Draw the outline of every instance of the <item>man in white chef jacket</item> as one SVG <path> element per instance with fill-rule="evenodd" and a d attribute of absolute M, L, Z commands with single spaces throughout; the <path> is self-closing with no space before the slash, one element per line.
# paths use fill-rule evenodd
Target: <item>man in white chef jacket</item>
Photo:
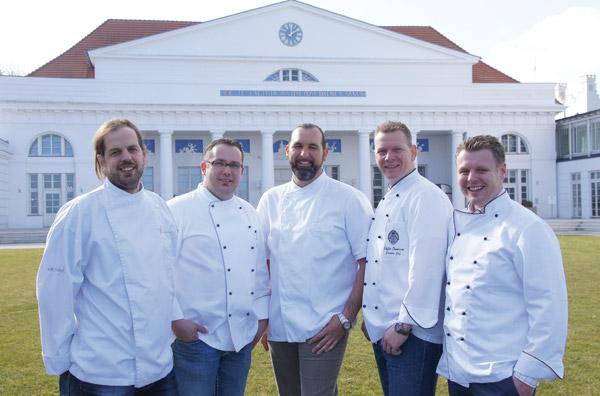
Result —
<path fill-rule="evenodd" d="M 173 348 L 176 379 L 180 395 L 209 395 L 217 394 L 230 396 L 243 395 L 250 366 L 252 349 L 267 327 L 268 309 L 270 294 L 269 278 L 263 237 L 257 212 L 248 202 L 234 195 L 244 171 L 242 146 L 234 140 L 223 138 L 211 142 L 206 148 L 201 168 L 204 179 L 195 190 L 172 199 L 168 203 L 178 228 L 178 255 L 175 266 L 175 281 L 177 297 L 185 319 L 173 321 L 173 330 L 176 337 Z"/>
<path fill-rule="evenodd" d="M 442 350 L 442 323 L 443 313 L 440 302 L 443 292 L 443 282 L 445 270 L 445 258 L 448 242 L 447 231 L 453 208 L 447 196 L 436 186 L 418 173 L 414 163 L 417 151 L 409 128 L 401 122 L 389 121 L 378 126 L 374 136 L 375 159 L 378 167 L 389 182 L 389 189 L 380 202 L 375 212 L 375 218 L 370 228 L 363 296 L 364 335 L 372 342 L 384 395 L 409 395 L 422 396 L 435 394 L 437 376 L 436 369 Z"/>
<path fill-rule="evenodd" d="M 93 138 L 96 155 L 96 174 L 105 181 L 102 186 L 67 203 L 60 209 L 50 230 L 37 278 L 37 288 L 43 359 L 48 375 L 59 375 L 60 395 L 116 394 L 121 395 L 147 394 L 176 395 L 176 385 L 172 371 L 171 334 L 171 320 L 179 318 L 173 290 L 172 266 L 175 258 L 176 228 L 166 204 L 159 196 L 143 188 L 140 182 L 146 161 L 146 151 L 139 129 L 128 120 L 116 119 L 103 124 Z"/>
<path fill-rule="evenodd" d="M 293 130 L 285 152 L 293 173 L 291 182 L 270 189 L 261 198 L 258 207 L 267 241 L 267 254 L 270 262 L 272 293 L 269 315 L 269 342 L 273 366 L 280 395 L 337 395 L 336 381 L 342 361 L 349 332 L 360 308 L 362 293 L 367 236 L 372 214 L 370 203 L 362 193 L 350 186 L 330 178 L 323 171 L 323 164 L 328 154 L 323 131 L 316 125 L 306 123 Z"/>
<path fill-rule="evenodd" d="M 459 185 L 468 202 L 466 211 L 455 211 L 450 233 L 453 240 L 447 254 L 447 275 L 444 328 L 444 352 L 438 367 L 438 373 L 447 377 L 450 395 L 530 395 L 534 393 L 539 380 L 551 380 L 563 377 L 564 369 L 562 361 L 567 333 L 567 293 L 559 243 L 550 227 L 534 213 L 511 199 L 503 187 L 506 165 L 503 147 L 494 136 L 484 135 L 469 138 L 458 146 L 456 158 Z"/>

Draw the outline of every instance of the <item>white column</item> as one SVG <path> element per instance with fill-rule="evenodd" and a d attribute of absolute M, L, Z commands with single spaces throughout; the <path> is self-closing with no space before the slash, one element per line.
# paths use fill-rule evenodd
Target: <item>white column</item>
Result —
<path fill-rule="evenodd" d="M 210 133 L 211 137 L 211 141 L 217 140 L 218 139 L 223 138 L 225 132 L 224 130 L 220 130 L 216 129 L 218 130 L 211 130 Z"/>
<path fill-rule="evenodd" d="M 274 185 L 274 168 L 273 145 L 273 139 L 274 131 L 267 131 L 261 130 L 261 135 L 262 163 L 262 175 L 261 192 L 263 193 Z"/>
<path fill-rule="evenodd" d="M 360 189 L 372 203 L 372 189 L 371 174 L 370 147 L 369 140 L 371 131 L 367 130 L 358 130 L 358 152 L 359 150 L 358 166 L 359 170 L 358 175 L 359 182 L 358 184 Z"/>
<path fill-rule="evenodd" d="M 173 149 L 172 139 L 173 131 L 167 130 L 159 130 L 160 138 L 160 195 L 166 200 L 167 200 L 173 197 Z"/>
<path fill-rule="evenodd" d="M 464 196 L 461 191 L 458 182 L 458 176 L 456 166 L 455 156 L 456 150 L 458 146 L 463 140 L 463 133 L 458 131 L 452 131 L 450 163 L 451 174 L 452 178 L 452 202 L 454 207 L 458 209 L 463 209 L 465 206 L 465 200 Z"/>

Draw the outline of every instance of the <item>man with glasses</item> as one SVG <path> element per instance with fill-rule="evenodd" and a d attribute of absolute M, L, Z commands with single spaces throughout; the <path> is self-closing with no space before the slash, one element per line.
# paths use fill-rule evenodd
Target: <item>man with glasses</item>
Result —
<path fill-rule="evenodd" d="M 175 266 L 175 290 L 185 319 L 173 321 L 172 328 L 176 338 L 172 346 L 173 350 L 176 379 L 180 395 L 243 395 L 250 366 L 252 348 L 266 329 L 270 291 L 263 236 L 256 211 L 249 203 L 234 195 L 243 173 L 243 150 L 239 143 L 231 139 L 223 138 L 211 142 L 205 151 L 201 169 L 204 179 L 195 190 L 172 199 L 167 203 L 178 227 L 178 254 Z"/>

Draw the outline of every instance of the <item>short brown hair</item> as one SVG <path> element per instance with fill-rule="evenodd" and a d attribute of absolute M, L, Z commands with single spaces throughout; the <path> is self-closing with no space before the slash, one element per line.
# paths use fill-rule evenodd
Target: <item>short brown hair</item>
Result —
<path fill-rule="evenodd" d="M 311 123 L 303 123 L 293 128 L 292 133 L 297 129 L 301 128 L 304 129 L 317 129 L 321 134 L 321 144 L 324 151 L 326 148 L 326 143 L 325 136 L 323 131 L 318 125 Z"/>
<path fill-rule="evenodd" d="M 122 127 L 128 127 L 135 131 L 138 141 L 138 143 L 145 155 L 147 150 L 143 142 L 143 139 L 139 130 L 135 124 L 129 120 L 125 119 L 111 119 L 100 126 L 93 138 L 93 147 L 96 155 L 95 162 L 95 173 L 100 180 L 104 178 L 97 156 L 104 156 L 105 148 L 104 137 L 108 134 L 117 130 Z"/>
<path fill-rule="evenodd" d="M 231 146 L 236 148 L 240 151 L 241 155 L 242 163 L 243 165 L 244 155 L 243 148 L 239 142 L 233 139 L 227 138 L 218 138 L 220 139 L 213 140 L 206 148 L 203 157 L 205 161 L 208 156 L 208 154 L 215 146 L 220 145 L 226 145 Z"/>
<path fill-rule="evenodd" d="M 379 133 L 389 133 L 398 131 L 402 132 L 405 136 L 409 145 L 412 145 L 412 135 L 410 130 L 404 123 L 397 121 L 386 121 L 378 126 L 375 131 L 375 135 Z"/>
<path fill-rule="evenodd" d="M 455 157 L 456 159 L 462 150 L 470 152 L 487 149 L 491 151 L 495 159 L 497 165 L 501 165 L 505 163 L 505 152 L 503 147 L 499 140 L 495 137 L 490 135 L 478 135 L 468 138 L 459 144 L 456 150 Z"/>

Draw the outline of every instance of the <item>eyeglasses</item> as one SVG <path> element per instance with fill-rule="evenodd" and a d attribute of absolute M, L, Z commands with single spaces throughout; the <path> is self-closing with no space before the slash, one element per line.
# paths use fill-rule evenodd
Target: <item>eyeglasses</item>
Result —
<path fill-rule="evenodd" d="M 227 163 L 226 161 L 222 160 L 216 160 L 212 161 L 204 161 L 206 162 L 217 169 L 222 170 L 224 170 L 228 166 L 231 170 L 236 171 L 241 169 L 243 165 L 241 163 L 237 162 L 233 162 Z"/>

